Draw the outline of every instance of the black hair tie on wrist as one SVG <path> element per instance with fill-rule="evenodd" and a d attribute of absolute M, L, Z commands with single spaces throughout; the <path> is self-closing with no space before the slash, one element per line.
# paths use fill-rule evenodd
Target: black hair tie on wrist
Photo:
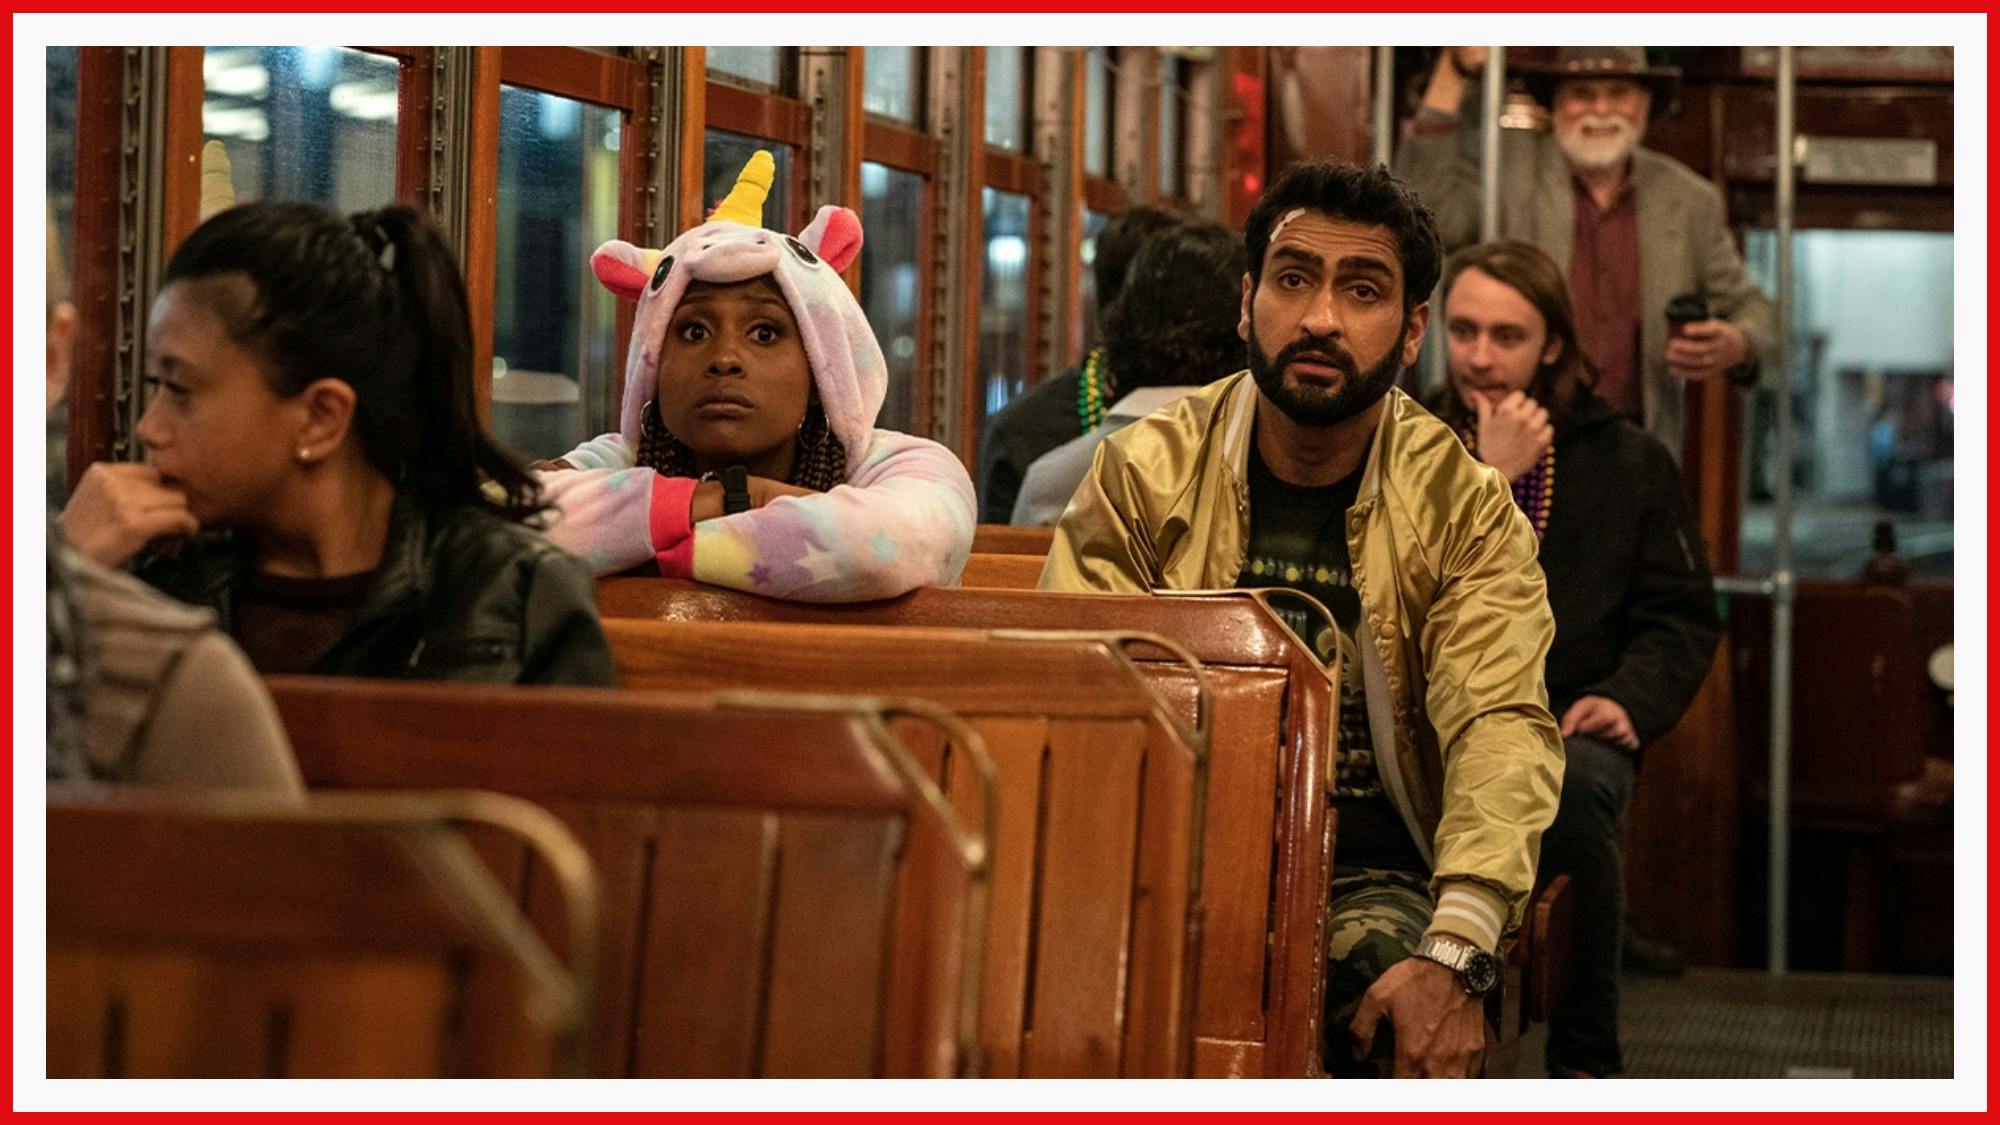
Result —
<path fill-rule="evenodd" d="M 724 494 L 723 503 L 725 515 L 734 514 L 751 510 L 751 498 L 748 488 L 748 470 L 742 465 L 731 465 L 722 472 Z"/>

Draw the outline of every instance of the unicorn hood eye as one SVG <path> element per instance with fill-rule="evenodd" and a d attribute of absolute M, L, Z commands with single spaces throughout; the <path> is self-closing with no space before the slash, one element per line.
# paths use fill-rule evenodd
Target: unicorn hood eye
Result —
<path fill-rule="evenodd" d="M 591 257 L 591 268 L 601 284 L 620 297 L 637 302 L 620 413 L 620 432 L 632 448 L 638 448 L 643 410 L 656 394 L 659 356 L 666 325 L 691 283 L 732 284 L 771 274 L 795 319 L 821 403 L 833 432 L 847 450 L 850 474 L 859 468 L 886 393 L 888 372 L 880 347 L 859 305 L 839 273 L 857 258 L 862 242 L 861 222 L 851 209 L 823 205 L 810 223 L 794 236 L 762 227 L 762 210 L 776 170 L 770 153 L 759 150 L 747 162 L 728 197 L 701 223 L 658 251 L 617 240 L 604 243 Z"/>

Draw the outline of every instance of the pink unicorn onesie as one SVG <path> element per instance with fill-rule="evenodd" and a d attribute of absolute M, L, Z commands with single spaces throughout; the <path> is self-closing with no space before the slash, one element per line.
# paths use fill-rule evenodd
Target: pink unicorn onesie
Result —
<path fill-rule="evenodd" d="M 825 206 L 796 238 L 760 226 L 774 165 L 767 152 L 754 154 L 729 196 L 705 221 L 657 252 L 614 240 L 599 247 L 590 260 L 596 277 L 612 292 L 637 302 L 618 431 L 586 442 L 538 474 L 552 510 L 546 534 L 604 576 L 654 562 L 660 573 L 776 597 L 817 603 L 894 597 L 922 585 L 955 585 L 970 552 L 976 511 L 972 482 L 958 457 L 934 441 L 873 427 L 887 389 L 888 371 L 876 338 L 839 272 L 858 255 L 862 239 L 859 218 L 845 207 Z M 732 420 L 762 409 L 776 417 L 790 470 L 759 507 L 732 495 L 729 514 L 695 519 L 698 471 L 690 444 L 666 430 L 667 402 L 687 399 L 686 387 L 733 385 L 746 392 L 714 391 L 692 417 Z M 793 420 L 747 392 L 759 373 L 760 347 L 793 327 L 757 322 L 727 359 L 667 363 L 668 352 L 736 340 L 731 322 L 691 321 L 705 306 L 689 295 L 689 309 L 675 316 L 692 284 L 703 295 L 728 287 L 769 289 L 769 280 L 789 308 L 810 374 L 810 402 L 792 437 Z M 769 278 L 761 288 L 739 284 Z"/>

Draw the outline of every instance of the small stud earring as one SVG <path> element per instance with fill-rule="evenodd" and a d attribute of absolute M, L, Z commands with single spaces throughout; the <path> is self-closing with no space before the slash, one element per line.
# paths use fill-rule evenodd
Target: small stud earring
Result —
<path fill-rule="evenodd" d="M 312 459 L 311 451 L 305 447 L 300 447 L 296 452 L 296 459 L 301 464 L 309 464 Z"/>

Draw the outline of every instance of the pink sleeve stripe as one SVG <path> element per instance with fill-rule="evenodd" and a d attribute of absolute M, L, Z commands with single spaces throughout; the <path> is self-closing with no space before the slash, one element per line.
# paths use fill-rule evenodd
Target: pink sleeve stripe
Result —
<path fill-rule="evenodd" d="M 694 478 L 656 475 L 652 492 L 649 521 L 652 544 L 661 575 L 665 577 L 685 577 L 692 573 L 693 541 L 690 507 L 697 482 Z"/>

